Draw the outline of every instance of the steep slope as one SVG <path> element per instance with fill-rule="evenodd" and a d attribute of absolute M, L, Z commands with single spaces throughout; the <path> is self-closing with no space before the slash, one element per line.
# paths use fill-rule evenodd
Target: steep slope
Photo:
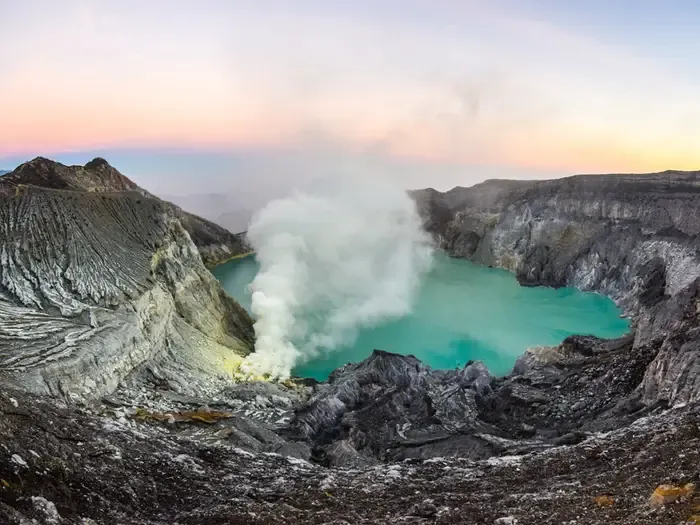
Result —
<path fill-rule="evenodd" d="M 244 310 L 226 295 L 202 263 L 202 258 L 181 221 L 182 217 L 201 239 L 212 233 L 209 225 L 148 194 L 99 158 L 83 167 L 66 167 L 44 159 L 35 159 L 0 179 L 0 375 L 33 392 L 62 396 L 93 397 L 112 392 L 121 382 L 153 376 L 182 390 L 227 373 L 252 347 L 252 322 Z"/>
<path fill-rule="evenodd" d="M 694 335 L 700 324 L 691 312 L 700 273 L 700 172 L 669 172 L 644 175 L 577 176 L 558 180 L 521 182 L 488 181 L 471 189 L 458 188 L 446 193 L 424 190 L 413 193 L 426 224 L 438 243 L 452 255 L 511 270 L 523 285 L 573 286 L 611 296 L 636 322 L 636 336 L 633 353 L 648 345 L 664 348 L 646 371 L 640 389 L 648 403 L 663 398 L 672 403 L 700 400 L 700 345 Z"/>
<path fill-rule="evenodd" d="M 31 185 L 47 188 L 89 192 L 133 191 L 154 200 L 161 200 L 141 188 L 110 165 L 103 158 L 97 158 L 82 166 L 66 166 L 40 157 L 22 165 L 4 177 L 0 184 L 13 187 Z M 169 207 L 172 214 L 178 218 L 197 246 L 206 265 L 212 266 L 249 250 L 242 235 L 236 235 L 218 225 L 183 210 L 174 204 L 161 201 L 163 205 Z"/>
<path fill-rule="evenodd" d="M 695 239 L 700 231 L 700 172 L 665 172 L 660 174 L 638 175 L 580 176 L 548 181 L 488 181 L 473 188 L 456 188 L 444 194 L 430 190 L 422 190 L 413 194 L 431 230 L 443 247 L 455 256 L 467 257 L 483 264 L 498 266 L 514 271 L 523 284 L 560 286 L 569 285 L 605 293 L 619 301 L 632 313 L 638 308 L 639 291 L 635 280 L 649 260 L 658 257 L 663 262 L 668 294 L 674 294 L 700 275 Z"/>

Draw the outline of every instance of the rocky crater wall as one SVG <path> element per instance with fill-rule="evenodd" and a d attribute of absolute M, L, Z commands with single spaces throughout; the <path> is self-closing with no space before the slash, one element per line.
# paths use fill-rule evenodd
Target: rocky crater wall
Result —
<path fill-rule="evenodd" d="M 671 402 L 681 402 L 700 397 L 697 386 L 687 378 L 700 374 L 695 342 L 678 343 L 672 334 L 680 330 L 676 303 L 685 304 L 694 293 L 695 283 L 700 276 L 700 257 L 698 241 L 700 230 L 700 175 L 696 172 L 666 172 L 646 175 L 579 176 L 549 181 L 488 181 L 471 188 L 456 188 L 444 194 L 431 189 L 412 192 L 428 229 L 432 233 L 438 245 L 454 256 L 467 258 L 481 264 L 512 270 L 522 285 L 570 286 L 602 293 L 614 299 L 635 322 L 637 337 L 633 352 L 661 336 L 666 349 L 648 370 L 640 387 L 647 401 L 656 400 L 662 391 Z M 664 331 L 658 331 L 659 324 L 666 326 Z M 648 328 L 655 323 L 652 336 Z"/>
<path fill-rule="evenodd" d="M 112 392 L 120 383 L 150 378 L 181 391 L 203 388 L 228 373 L 253 346 L 252 320 L 234 300 L 228 297 L 204 265 L 199 251 L 181 220 L 182 216 L 174 207 L 121 180 L 99 162 L 100 170 L 108 170 L 108 181 L 118 180 L 117 188 L 98 183 L 100 174 L 87 169 L 93 192 L 74 188 L 86 185 L 67 168 L 40 160 L 23 166 L 0 183 L 0 373 L 5 379 L 31 391 L 55 396 L 92 398 Z M 42 174 L 49 170 L 47 188 L 23 182 L 42 182 Z M 226 239 L 215 239 L 213 227 L 205 244 L 207 250 L 212 240 L 225 245 Z"/>

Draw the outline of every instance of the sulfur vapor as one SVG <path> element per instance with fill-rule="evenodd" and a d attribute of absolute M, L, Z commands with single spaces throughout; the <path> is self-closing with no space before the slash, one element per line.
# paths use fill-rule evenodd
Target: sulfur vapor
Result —
<path fill-rule="evenodd" d="M 286 198 L 273 201 L 255 215 L 247 232 L 261 268 L 251 285 L 256 338 L 255 352 L 250 355 L 244 367 L 247 371 L 280 379 L 288 378 L 293 368 L 307 360 L 354 342 L 358 329 L 409 314 L 422 277 L 430 268 L 433 254 L 429 237 L 424 231 L 415 204 L 405 191 L 387 182 L 346 177 L 323 182 L 303 191 L 298 190 Z"/>

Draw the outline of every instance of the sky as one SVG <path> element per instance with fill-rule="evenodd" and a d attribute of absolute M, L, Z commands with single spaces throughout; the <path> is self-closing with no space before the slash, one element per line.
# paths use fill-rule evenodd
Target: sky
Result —
<path fill-rule="evenodd" d="M 432 186 L 442 190 L 491 178 L 548 178 L 580 173 L 648 172 L 669 169 L 700 169 L 700 3 L 693 0 L 292 0 L 0 0 L 0 169 L 9 169 L 40 154 L 67 163 L 83 163 L 100 154 L 138 183 L 159 194 L 178 195 L 212 192 L 238 192 L 253 199 L 269 190 L 337 172 L 360 171 L 388 175 L 407 188 Z"/>

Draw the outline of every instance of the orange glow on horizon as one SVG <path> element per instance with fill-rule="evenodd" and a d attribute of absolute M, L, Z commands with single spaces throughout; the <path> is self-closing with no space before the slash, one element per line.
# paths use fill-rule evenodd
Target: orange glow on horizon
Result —
<path fill-rule="evenodd" d="M 460 165 L 507 165 L 529 170 L 540 170 L 564 174 L 595 173 L 657 172 L 669 169 L 688 170 L 700 170 L 700 150 L 689 152 L 677 147 L 665 148 L 644 148 L 622 143 L 565 139 L 539 147 L 531 141 L 493 146 L 485 145 L 476 151 L 465 143 L 463 150 L 458 146 L 443 147 L 438 138 L 419 132 L 411 133 L 405 131 L 396 137 L 384 136 L 380 133 L 349 133 L 344 136 L 330 136 L 329 143 L 350 154 L 377 154 L 424 163 Z M 100 126 L 90 119 L 77 119 L 68 123 L 58 120 L 55 128 L 44 121 L 35 127 L 29 121 L 24 126 L 12 128 L 11 135 L 0 130 L 0 156 L 32 155 L 38 152 L 44 155 L 107 149 L 168 150 L 184 149 L 205 152 L 221 152 L 241 150 L 304 151 L 313 154 L 315 147 L 320 154 L 325 145 L 315 143 L 313 138 L 309 140 L 290 123 L 283 124 L 260 121 L 242 121 L 223 130 L 214 126 L 191 135 L 192 130 L 186 131 L 173 127 L 162 126 L 137 129 L 138 125 L 125 122 Z M 314 137 L 322 139 L 323 133 L 319 130 Z M 89 139 L 84 138 L 85 130 L 89 130 Z"/>
<path fill-rule="evenodd" d="M 113 2 L 46 2 L 27 0 L 8 4 L 0 44 L 0 157 L 118 149 L 158 150 L 179 149 L 219 152 L 246 150 L 292 151 L 324 159 L 345 155 L 407 159 L 438 166 L 512 166 L 527 171 L 567 173 L 594 172 L 638 172 L 700 168 L 700 104 L 698 100 L 698 73 L 677 61 L 649 55 L 646 35 L 618 32 L 612 42 L 596 28 L 581 24 L 565 25 L 531 7 L 511 5 L 507 11 L 491 2 L 414 2 L 410 11 L 380 1 L 367 10 L 367 3 L 306 5 L 275 0 L 254 6 L 241 2 L 213 2 L 205 9 L 193 2 L 174 2 L 170 9 L 151 3 Z M 677 52 L 693 64 L 692 48 L 675 34 Z"/>

